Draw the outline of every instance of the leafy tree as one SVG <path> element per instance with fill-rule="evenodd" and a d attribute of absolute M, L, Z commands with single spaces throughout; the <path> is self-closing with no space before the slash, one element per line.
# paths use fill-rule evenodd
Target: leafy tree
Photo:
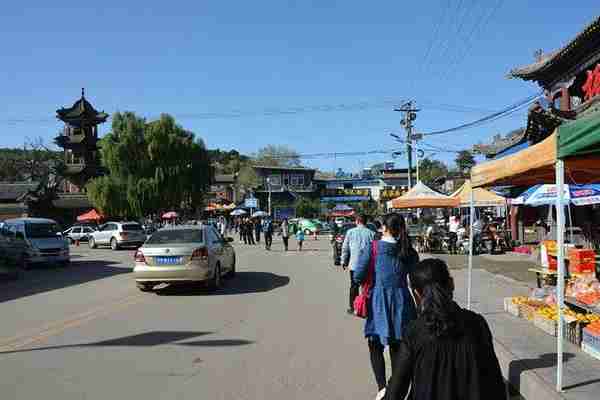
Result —
<path fill-rule="evenodd" d="M 362 201 L 359 205 L 355 207 L 355 210 L 357 214 L 364 214 L 370 217 L 372 217 L 376 216 L 379 212 L 379 207 L 377 203 L 373 200 L 370 200 L 366 201 Z"/>
<path fill-rule="evenodd" d="M 432 160 L 428 158 L 425 158 L 420 161 L 419 166 L 419 178 L 424 184 L 429 185 L 433 184 L 436 179 L 447 176 L 448 172 L 448 167 L 442 162 L 438 160 Z"/>
<path fill-rule="evenodd" d="M 299 153 L 294 150 L 286 146 L 280 145 L 269 145 L 258 150 L 258 151 L 254 157 L 254 161 L 259 165 L 274 166 L 297 167 L 301 165 Z"/>
<path fill-rule="evenodd" d="M 158 211 L 187 206 L 197 210 L 202 204 L 203 196 L 208 186 L 212 172 L 207 151 L 203 141 L 177 124 L 173 117 L 164 114 L 156 121 L 148 122 L 131 112 L 115 113 L 112 120 L 112 131 L 101 140 L 101 153 L 103 166 L 109 171 L 109 175 L 91 180 L 87 186 L 90 197 L 94 205 L 107 215 L 142 217 Z"/>
<path fill-rule="evenodd" d="M 297 201 L 296 206 L 296 216 L 302 218 L 313 218 L 317 217 L 320 213 L 321 207 L 320 209 L 320 204 L 318 200 L 311 200 L 306 198 L 302 198 Z"/>
<path fill-rule="evenodd" d="M 471 168 L 476 164 L 473 154 L 467 150 L 463 150 L 458 153 L 455 161 L 457 168 L 459 172 L 465 174 L 470 173 Z"/>

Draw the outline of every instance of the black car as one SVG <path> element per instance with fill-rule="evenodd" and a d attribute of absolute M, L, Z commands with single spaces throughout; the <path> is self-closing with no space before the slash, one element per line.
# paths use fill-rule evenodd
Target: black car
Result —
<path fill-rule="evenodd" d="M 334 265 L 339 266 L 341 263 L 341 257 L 342 247 L 344 240 L 346 234 L 349 229 L 356 227 L 356 225 L 352 223 L 348 223 L 341 226 L 334 230 L 332 237 L 333 259 Z"/>

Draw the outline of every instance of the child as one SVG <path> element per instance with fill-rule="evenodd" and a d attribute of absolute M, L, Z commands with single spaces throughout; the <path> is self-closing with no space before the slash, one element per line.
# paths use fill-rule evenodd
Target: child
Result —
<path fill-rule="evenodd" d="M 296 231 L 296 239 L 298 243 L 298 251 L 302 251 L 302 247 L 304 239 L 304 233 L 301 229 L 298 229 L 297 233 Z"/>

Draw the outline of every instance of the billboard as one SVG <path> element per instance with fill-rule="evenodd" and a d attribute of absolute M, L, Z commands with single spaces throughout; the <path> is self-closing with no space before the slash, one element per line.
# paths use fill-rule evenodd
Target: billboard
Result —
<path fill-rule="evenodd" d="M 246 198 L 244 204 L 245 208 L 255 208 L 255 209 L 259 208 L 258 198 Z"/>

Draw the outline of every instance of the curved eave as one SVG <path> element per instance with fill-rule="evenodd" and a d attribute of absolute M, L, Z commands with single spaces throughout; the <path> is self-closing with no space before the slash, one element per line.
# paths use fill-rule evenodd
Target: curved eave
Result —
<path fill-rule="evenodd" d="M 517 78 L 528 81 L 532 80 L 547 84 L 551 82 L 557 77 L 573 70 L 573 66 L 586 62 L 590 54 L 592 54 L 600 48 L 600 15 L 595 20 L 588 25 L 570 42 L 560 49 L 550 54 L 543 60 L 529 65 L 513 69 L 509 73 L 508 78 Z"/>

